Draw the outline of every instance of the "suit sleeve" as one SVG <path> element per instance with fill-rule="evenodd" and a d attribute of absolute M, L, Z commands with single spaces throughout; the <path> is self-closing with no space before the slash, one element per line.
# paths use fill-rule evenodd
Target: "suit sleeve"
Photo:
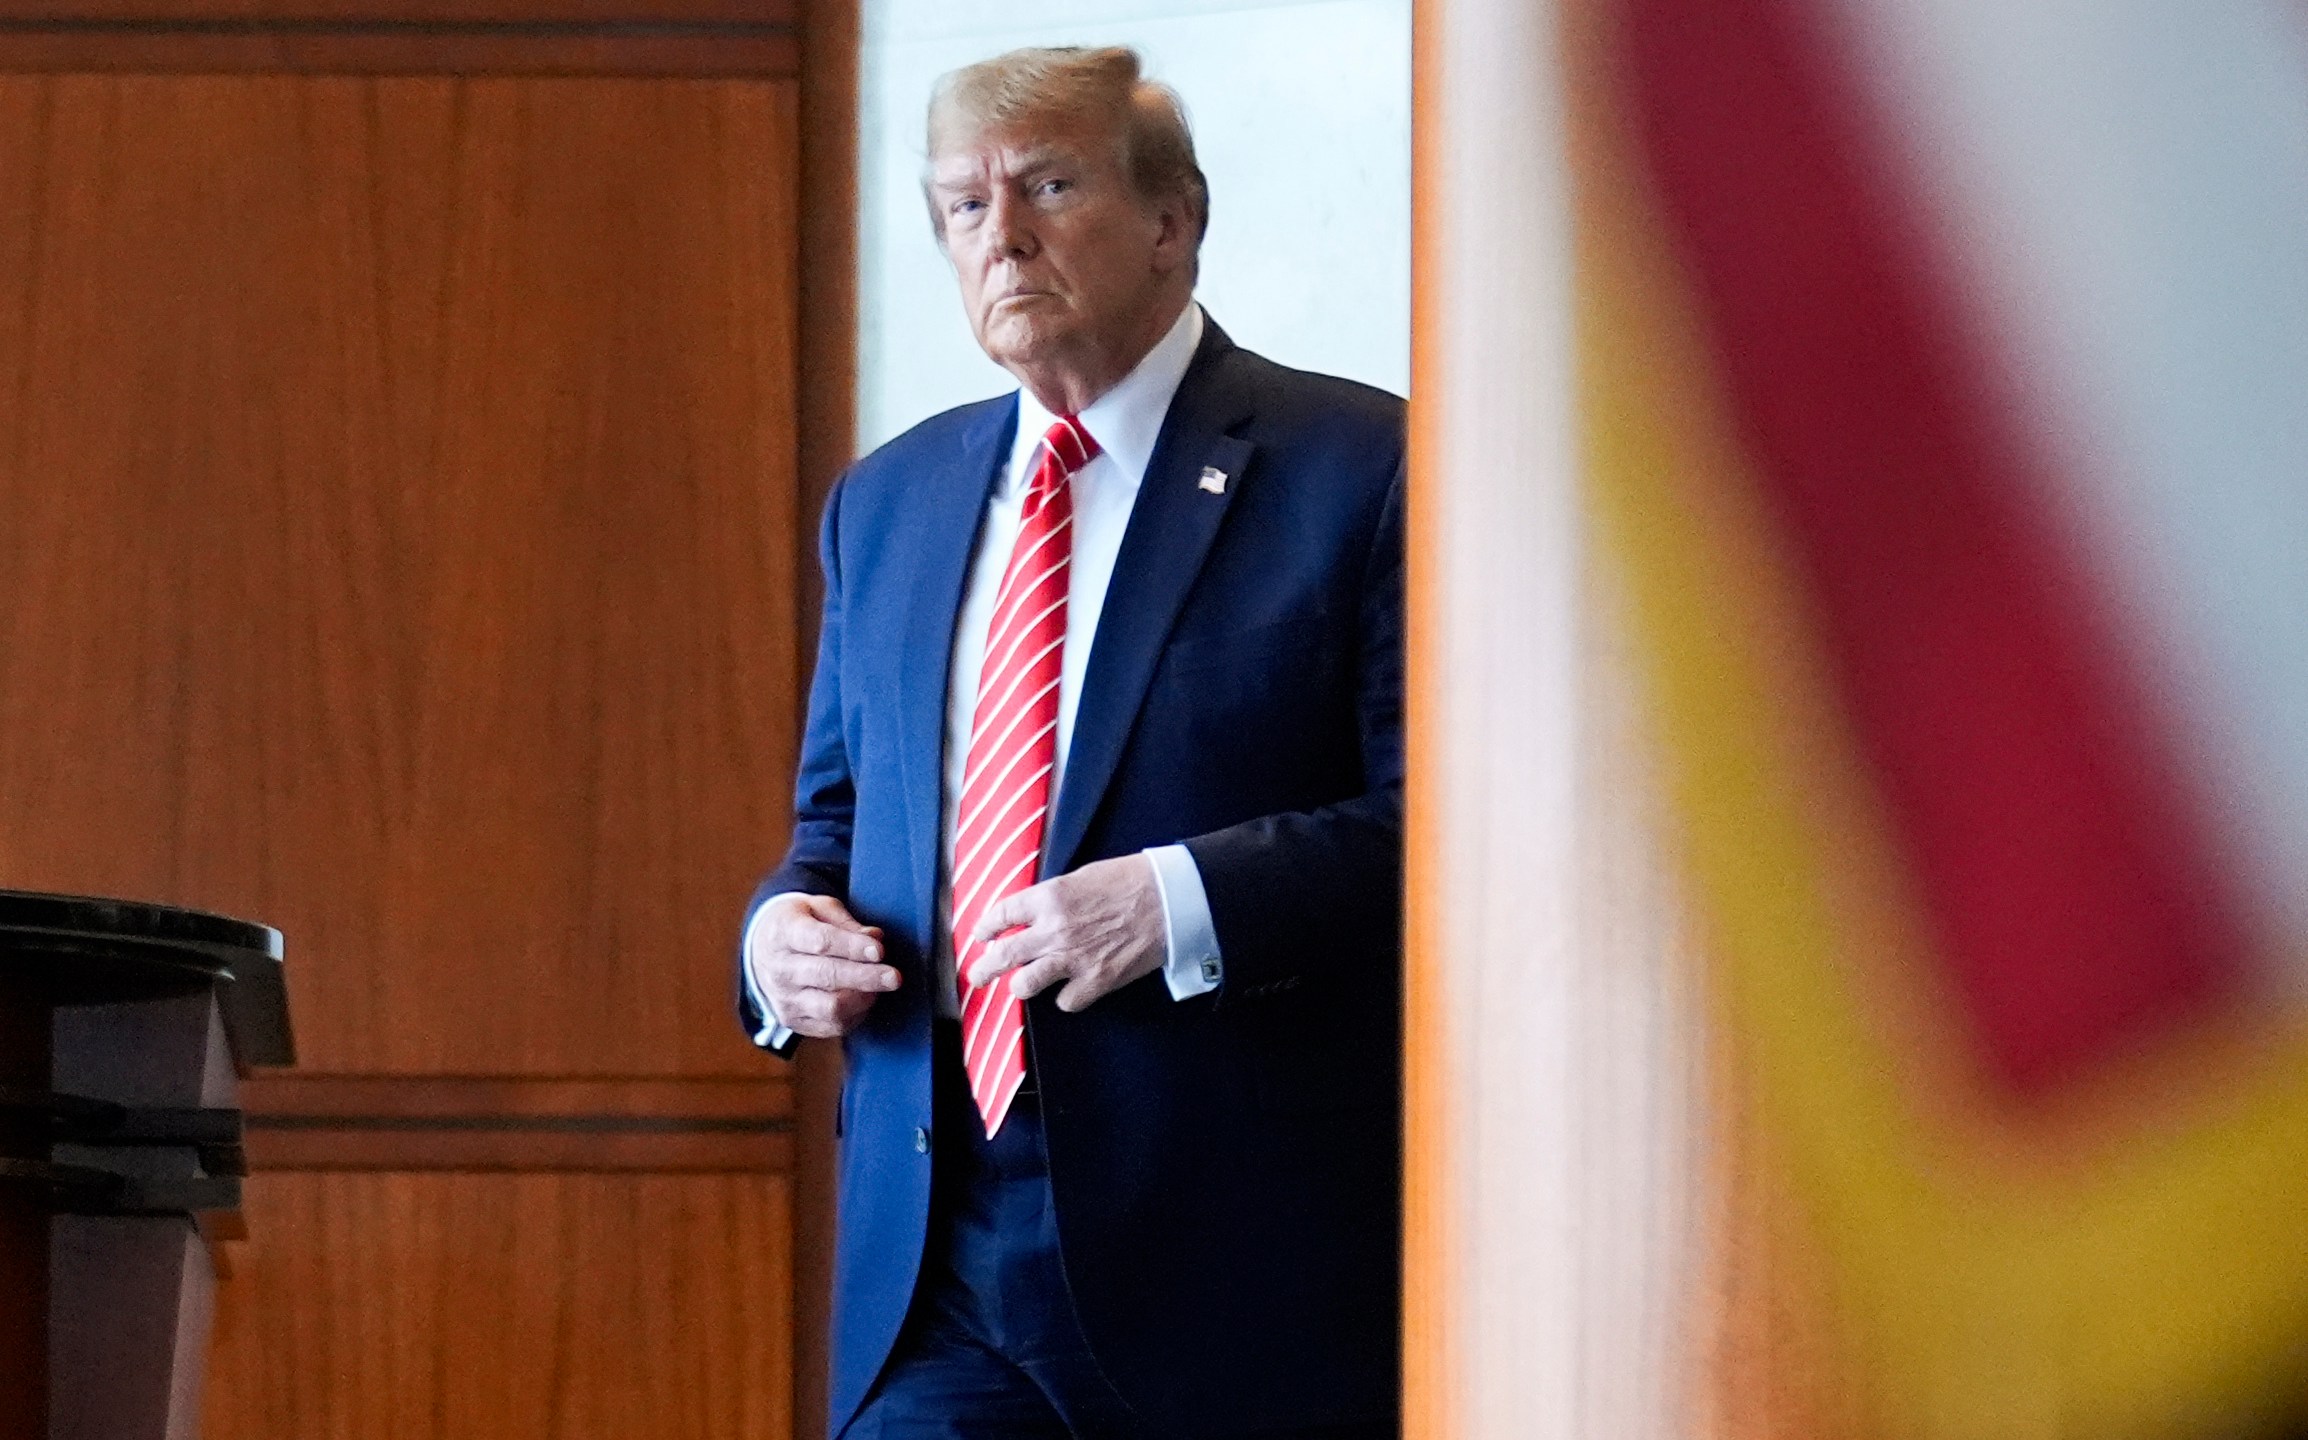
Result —
<path fill-rule="evenodd" d="M 1348 965 L 1368 980 L 1390 980 L 1400 967 L 1402 878 L 1404 554 L 1405 470 L 1398 464 L 1366 560 L 1358 618 L 1356 692 L 1364 787 L 1361 794 L 1318 809 L 1265 816 L 1185 840 L 1204 883 L 1224 965 L 1220 1001 L 1248 998 L 1291 989 Z"/>
<path fill-rule="evenodd" d="M 761 906 L 779 894 L 801 892 L 847 899 L 854 812 L 854 788 L 844 732 L 841 696 L 841 649 L 844 613 L 839 551 L 839 515 L 843 486 L 837 483 L 828 499 L 821 526 L 820 559 L 824 577 L 824 597 L 818 650 L 801 746 L 791 838 L 784 860 L 756 889 L 741 919 L 736 992 L 738 1019 L 748 1037 L 782 1055 L 789 1055 L 797 1039 L 764 1014 L 746 977 L 742 939 Z"/>

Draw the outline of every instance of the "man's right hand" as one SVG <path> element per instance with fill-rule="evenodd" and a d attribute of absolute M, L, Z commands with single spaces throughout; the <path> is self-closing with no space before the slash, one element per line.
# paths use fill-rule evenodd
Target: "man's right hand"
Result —
<path fill-rule="evenodd" d="M 835 1039 L 855 1028 L 879 994 L 898 988 L 899 972 L 882 962 L 881 928 L 861 925 L 839 900 L 828 896 L 787 893 L 767 902 L 748 931 L 746 962 L 755 985 L 781 1024 L 801 1035 Z"/>

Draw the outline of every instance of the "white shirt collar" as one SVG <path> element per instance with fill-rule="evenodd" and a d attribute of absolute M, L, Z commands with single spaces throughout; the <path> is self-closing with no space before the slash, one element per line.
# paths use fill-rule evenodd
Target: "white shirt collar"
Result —
<path fill-rule="evenodd" d="M 1174 324 L 1125 378 L 1083 410 L 1077 419 L 1130 486 L 1141 484 L 1171 403 L 1200 344 L 1205 326 L 1200 305 L 1190 299 Z M 1056 418 L 1028 391 L 1020 388 L 1018 422 L 1009 467 L 1001 485 L 1005 494 L 1014 492 L 1024 481 L 1033 451 Z"/>

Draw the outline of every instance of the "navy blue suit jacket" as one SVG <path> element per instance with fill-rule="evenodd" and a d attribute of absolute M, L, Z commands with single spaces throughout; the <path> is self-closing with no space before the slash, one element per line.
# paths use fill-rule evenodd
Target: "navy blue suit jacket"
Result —
<path fill-rule="evenodd" d="M 1211 995 L 1175 1002 L 1157 972 L 1070 1016 L 1045 992 L 1026 1008 L 1063 1264 L 1085 1335 L 1111 1382 L 1149 1419 L 1190 1435 L 1384 1418 L 1397 1409 L 1401 731 L 1404 420 L 1401 400 L 1355 383 L 1286 369 L 1236 347 L 1211 323 L 1173 402 L 1129 521 L 1098 627 L 1042 865 L 1044 879 L 1094 860 L 1182 840 L 1201 868 L 1224 961 L 1224 984 Z M 856 464 L 835 489 L 823 518 L 824 620 L 803 745 L 792 848 L 754 898 L 798 890 L 841 896 L 861 921 L 885 928 L 885 955 L 906 977 L 846 1040 L 830 1422 L 838 1434 L 881 1369 L 907 1309 L 924 1249 L 932 1172 L 915 1132 L 931 1125 L 932 948 L 949 648 L 977 525 L 1017 423 L 1012 396 L 936 416 Z M 1229 477 L 1218 495 L 1198 485 L 1206 466 Z M 748 1032 L 759 1023 L 739 986 Z"/>

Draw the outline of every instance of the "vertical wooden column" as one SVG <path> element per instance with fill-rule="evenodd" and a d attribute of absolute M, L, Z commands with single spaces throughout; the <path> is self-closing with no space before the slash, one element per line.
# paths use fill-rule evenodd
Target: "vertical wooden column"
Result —
<path fill-rule="evenodd" d="M 801 423 L 799 430 L 801 501 L 794 572 L 802 587 L 797 599 L 795 702 L 808 707 L 824 581 L 817 573 L 817 517 L 841 472 L 856 456 L 856 397 L 859 393 L 859 246 L 859 0 L 801 0 L 801 310 L 796 331 L 802 350 L 794 366 Z M 842 1092 L 842 1051 L 812 1042 L 794 1057 L 794 1440 L 822 1435 L 826 1421 L 826 1341 L 833 1318 L 833 1202 L 835 1187 L 835 1115 Z"/>
<path fill-rule="evenodd" d="M 795 573 L 798 578 L 795 697 L 806 708 L 822 599 L 814 522 L 839 474 L 856 454 L 860 0 L 801 0 L 799 283 L 797 382 L 799 495 Z M 796 1440 L 822 1435 L 825 1422 L 837 1169 L 835 1122 L 842 1080 L 841 1051 L 832 1045 L 813 1043 L 803 1046 L 793 1064 L 795 1157 L 793 1204 L 793 1432 Z"/>
<path fill-rule="evenodd" d="M 1420 8 L 1417 30 L 1410 773 L 1406 1433 L 1421 1440 L 1658 1440 L 1690 1433 L 1687 1345 L 1701 1078 L 1682 917 L 1654 816 L 1658 798 L 1607 571 L 1598 565 L 1581 504 L 1575 388 L 1570 191 L 1557 7 L 1510 0 L 1437 0 Z"/>

